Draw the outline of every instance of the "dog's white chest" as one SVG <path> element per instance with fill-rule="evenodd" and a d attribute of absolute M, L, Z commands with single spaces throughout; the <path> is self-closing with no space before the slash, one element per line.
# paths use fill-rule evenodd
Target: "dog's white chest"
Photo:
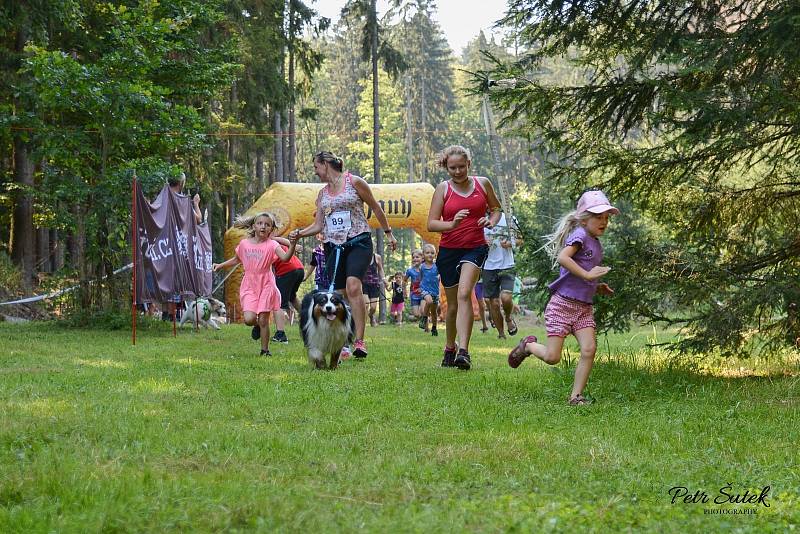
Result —
<path fill-rule="evenodd" d="M 324 318 L 321 318 L 311 326 L 309 333 L 309 345 L 313 346 L 323 352 L 328 352 L 344 345 L 348 334 L 346 325 L 340 321 L 330 321 Z"/>

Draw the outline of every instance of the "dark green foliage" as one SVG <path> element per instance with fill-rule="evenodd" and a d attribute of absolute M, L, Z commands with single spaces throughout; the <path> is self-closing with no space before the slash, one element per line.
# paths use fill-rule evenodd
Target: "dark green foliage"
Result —
<path fill-rule="evenodd" d="M 41 33 L 30 31 L 24 53 L 16 65 L 8 64 L 12 86 L 6 89 L 14 93 L 14 116 L 1 125 L 24 137 L 38 166 L 34 194 L 36 226 L 59 229 L 81 245 L 71 248 L 68 263 L 83 280 L 100 276 L 121 265 L 128 252 L 131 182 L 135 170 L 140 170 L 150 192 L 160 190 L 167 176 L 181 171 L 175 160 L 185 160 L 208 146 L 204 132 L 210 128 L 205 118 L 212 97 L 233 80 L 238 68 L 232 57 L 231 40 L 207 38 L 220 28 L 223 20 L 219 3 L 178 0 L 129 6 L 124 3 L 53 3 Z M 23 36 L 25 20 L 19 19 L 7 28 L 8 36 Z"/>
<path fill-rule="evenodd" d="M 604 2 L 554 2 L 521 0 L 512 2 L 505 23 L 517 29 L 516 36 L 529 50 L 516 61 L 497 63 L 486 75 L 495 78 L 517 78 L 516 85 L 493 92 L 493 101 L 537 148 L 558 155 L 551 166 L 552 181 L 570 185 L 573 193 L 586 185 L 600 186 L 615 199 L 629 199 L 642 215 L 657 223 L 649 225 L 646 240 L 629 236 L 615 261 L 623 262 L 629 292 L 644 303 L 624 307 L 645 317 L 687 325 L 692 335 L 682 346 L 693 349 L 718 348 L 735 352 L 755 338 L 767 347 L 776 347 L 800 336 L 792 306 L 797 305 L 800 244 L 797 233 L 800 149 L 796 81 L 800 71 L 800 3 L 787 1 L 710 3 Z M 548 71 L 554 61 L 570 62 L 578 75 L 571 83 L 553 83 Z M 650 300 L 632 288 L 637 285 L 646 288 Z"/>
<path fill-rule="evenodd" d="M 374 28 L 378 35 L 378 46 L 375 54 L 384 70 L 395 80 L 408 66 L 402 55 L 385 36 L 387 30 L 384 24 L 378 20 L 377 13 L 374 7 L 373 0 L 349 0 L 342 11 L 342 18 L 356 23 L 356 30 L 361 36 L 361 52 L 362 60 L 367 61 L 372 57 L 372 34 Z"/>
<path fill-rule="evenodd" d="M 436 183 L 437 179 L 432 171 L 435 167 L 435 154 L 445 146 L 452 143 L 447 140 L 447 130 L 459 127 L 450 123 L 455 109 L 455 92 L 453 55 L 442 29 L 434 19 L 435 3 L 429 0 L 413 0 L 406 2 L 396 2 L 395 8 L 388 13 L 387 18 L 396 15 L 399 21 L 392 27 L 391 39 L 404 56 L 413 59 L 401 79 L 400 93 L 405 102 L 404 119 L 411 138 L 407 140 L 408 157 L 413 157 L 414 181 L 428 181 Z"/>

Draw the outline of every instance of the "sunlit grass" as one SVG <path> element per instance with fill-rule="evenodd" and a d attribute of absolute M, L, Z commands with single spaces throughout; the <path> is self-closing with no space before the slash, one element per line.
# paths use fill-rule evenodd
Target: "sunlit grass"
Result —
<path fill-rule="evenodd" d="M 578 347 L 570 340 L 562 363 L 553 368 L 530 360 L 514 371 L 504 361 L 515 340 L 498 341 L 495 335 L 475 332 L 472 348 L 474 369 L 467 373 L 439 367 L 444 337 L 427 336 L 414 325 L 368 329 L 369 357 L 364 361 L 347 360 L 337 372 L 311 371 L 295 329 L 289 332 L 291 344 L 272 346 L 274 357 L 261 359 L 246 327 L 231 324 L 220 332 L 183 330 L 175 339 L 166 324 L 144 329 L 133 347 L 128 332 L 0 325 L 0 532 L 195 531 L 423 531 L 427 532 L 488 531 L 705 531 L 783 532 L 798 528 L 800 479 L 797 458 L 800 363 L 795 352 L 760 360 L 714 361 L 673 357 L 653 347 L 676 334 L 647 328 L 599 338 L 597 362 L 587 390 L 598 402 L 585 408 L 566 406 Z M 755 515 L 706 515 L 704 508 L 753 509 L 753 505 L 671 504 L 668 489 L 679 485 L 713 495 L 729 481 L 741 492 L 770 486 L 769 508 L 757 506 Z M 541 326 L 521 330 L 543 336 Z"/>

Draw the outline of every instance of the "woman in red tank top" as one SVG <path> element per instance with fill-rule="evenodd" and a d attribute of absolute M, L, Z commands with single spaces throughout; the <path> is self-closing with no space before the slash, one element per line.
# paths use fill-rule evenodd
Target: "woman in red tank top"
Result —
<path fill-rule="evenodd" d="M 444 149 L 437 157 L 437 164 L 446 169 L 450 179 L 437 185 L 432 199 L 427 225 L 428 231 L 441 232 L 442 236 L 436 262 L 445 291 L 448 304 L 446 319 L 447 335 L 442 366 L 468 370 L 472 366 L 468 348 L 473 325 L 473 316 L 471 297 L 488 253 L 488 247 L 482 229 L 496 225 L 502 213 L 500 203 L 488 178 L 468 175 L 471 162 L 469 151 L 465 148 L 455 145 Z M 456 337 L 458 337 L 458 348 L 456 351 Z"/>

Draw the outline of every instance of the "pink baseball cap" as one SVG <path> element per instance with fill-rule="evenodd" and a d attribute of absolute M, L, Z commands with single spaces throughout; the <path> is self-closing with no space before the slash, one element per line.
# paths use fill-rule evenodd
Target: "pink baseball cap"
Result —
<path fill-rule="evenodd" d="M 602 191 L 596 190 L 584 192 L 578 201 L 576 210 L 578 214 L 580 214 L 586 211 L 596 214 L 600 214 L 610 211 L 611 213 L 616 215 L 620 213 L 618 209 L 611 205 L 609 201 Z"/>

